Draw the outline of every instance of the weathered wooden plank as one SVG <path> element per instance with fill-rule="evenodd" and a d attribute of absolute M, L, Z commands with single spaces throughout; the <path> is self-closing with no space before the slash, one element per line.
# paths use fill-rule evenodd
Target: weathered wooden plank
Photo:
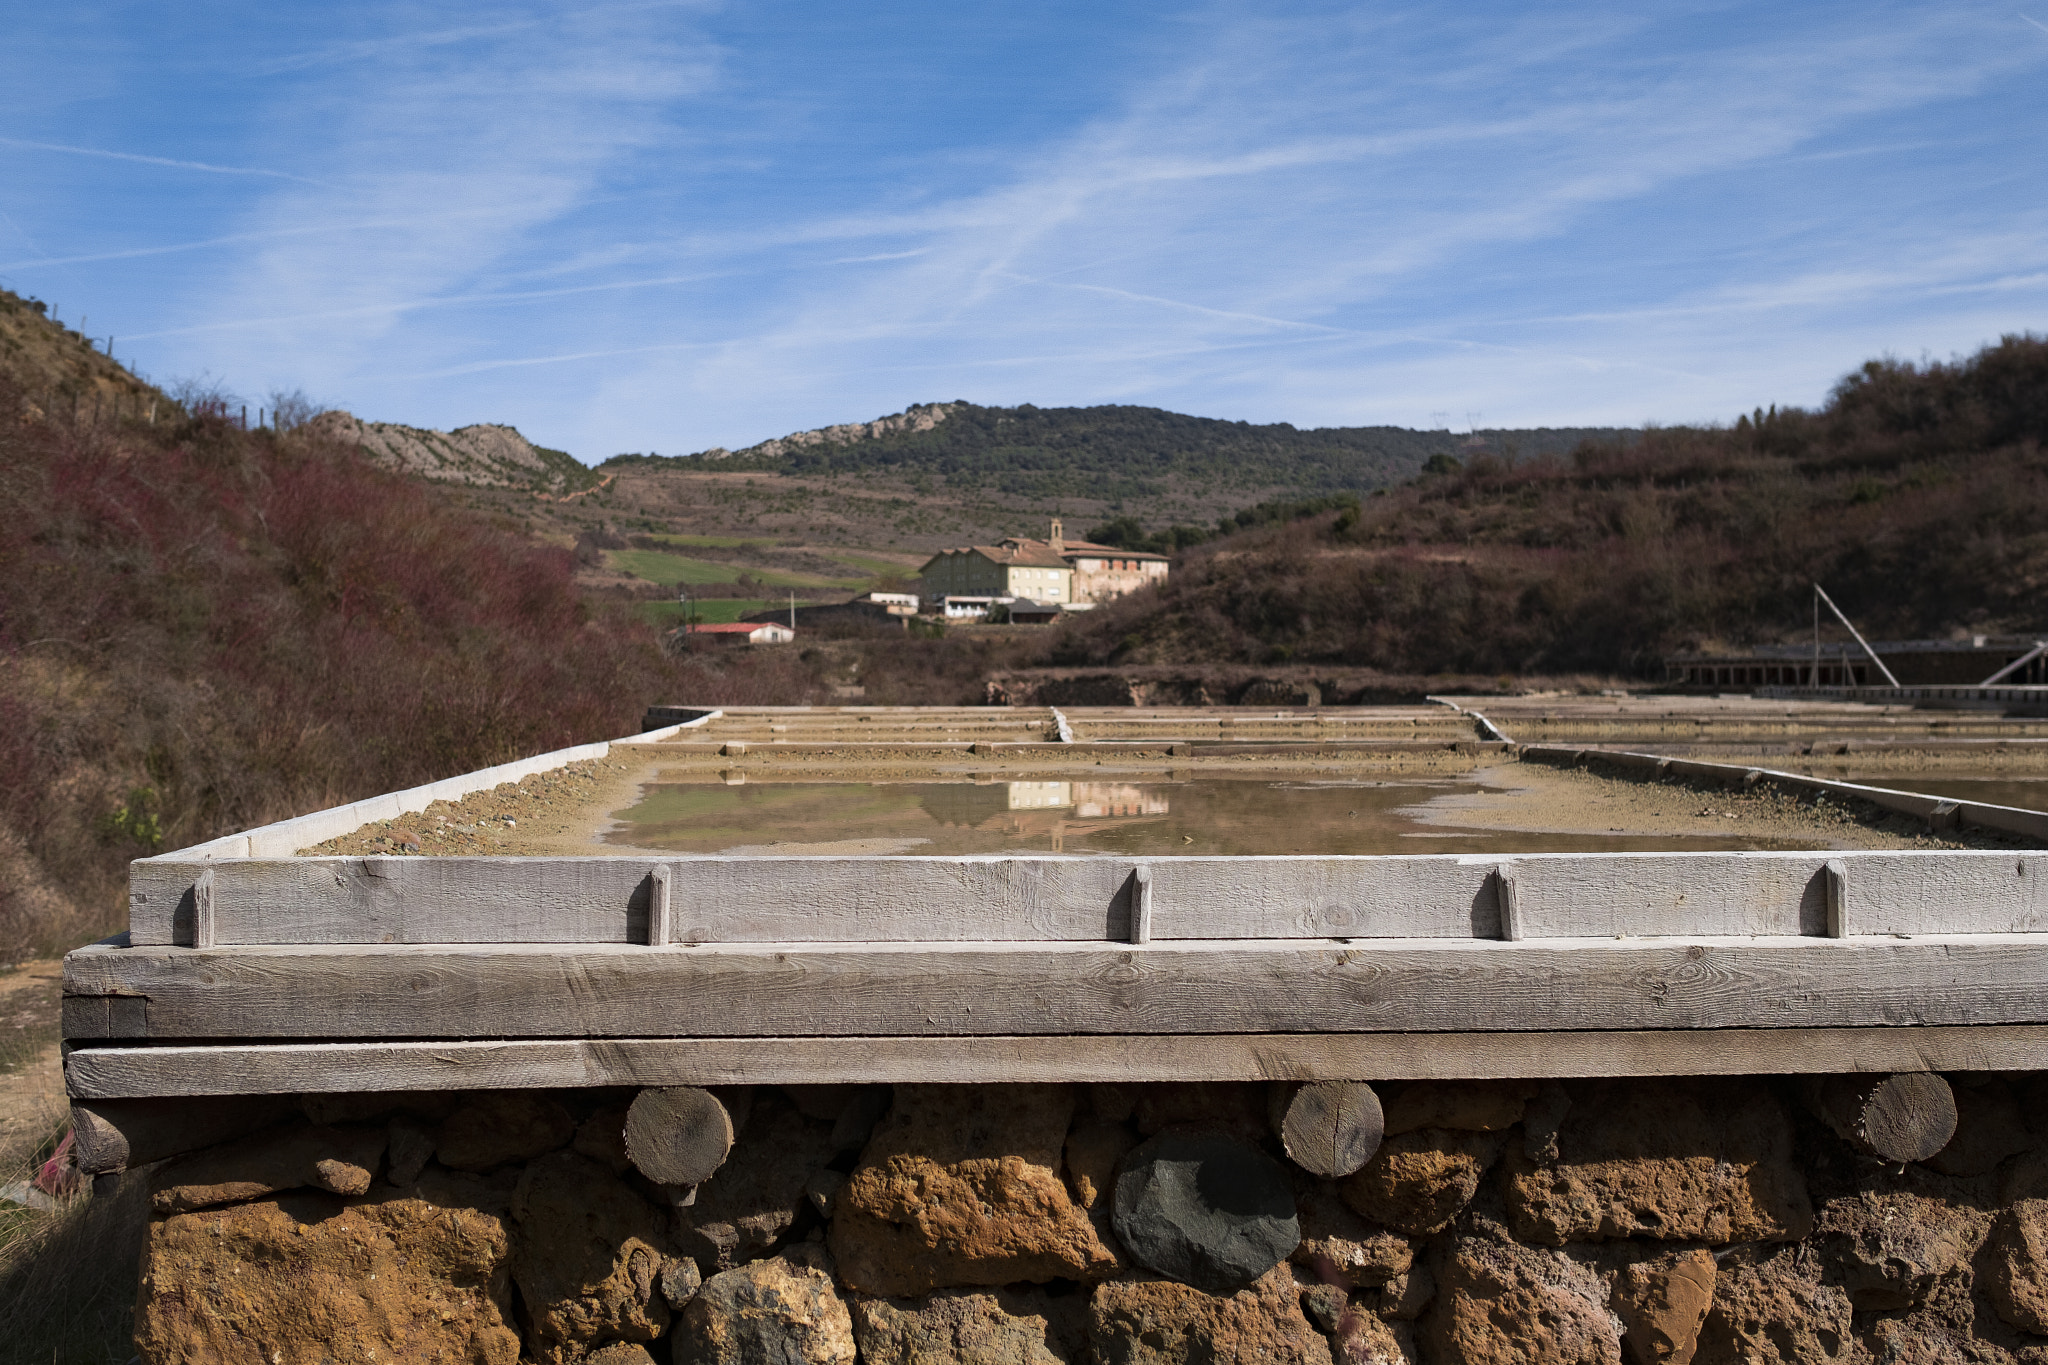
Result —
<path fill-rule="evenodd" d="M 90 1048 L 73 1051 L 65 1062 L 69 1089 L 78 1098 L 543 1087 L 949 1082 L 1135 1082 L 1185 1080 L 1371 1080 L 2048 1070 L 2048 1025 L 2007 1026 L 1591 1032 L 1026 1036 L 988 1037 L 620 1038 L 501 1041 L 347 1042 Z"/>
<path fill-rule="evenodd" d="M 640 945 L 371 946 L 84 950 L 66 960 L 66 1037 L 105 1036 L 103 996 L 146 997 L 142 1038 L 943 1035 L 1089 1033 L 1536 1030 L 1933 1025 L 2048 1022 L 2048 935 L 1936 937 L 1485 941 L 1397 940 L 1363 946 L 1295 941 L 1163 942 L 1142 946 L 1062 943 L 777 944 L 655 949 Z"/>
<path fill-rule="evenodd" d="M 259 858 L 183 864 L 160 859 L 134 865 L 131 924 L 137 944 L 191 943 L 195 881 L 212 873 L 217 944 L 370 943 L 645 943 L 655 865 L 643 857 Z M 1520 938 L 1827 933 L 1827 863 L 1836 859 L 1849 871 L 1844 909 L 1847 934 L 2048 931 L 2048 856 L 1984 852 L 1815 852 L 1547 854 L 1512 858 L 1517 930 Z M 679 942 L 1103 941 L 1130 937 L 1130 859 L 1036 854 L 1022 857 L 681 857 L 664 862 L 671 879 L 672 939 Z M 1289 856 L 1150 858 L 1155 939 L 1278 938 L 1493 938 L 1502 934 L 1496 873 L 1508 859 L 1468 855 Z"/>

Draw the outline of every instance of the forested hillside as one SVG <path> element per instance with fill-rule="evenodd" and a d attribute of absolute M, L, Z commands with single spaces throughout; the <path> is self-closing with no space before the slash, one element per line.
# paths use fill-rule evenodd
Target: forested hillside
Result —
<path fill-rule="evenodd" d="M 738 453 L 684 457 L 618 456 L 600 469 L 661 465 L 761 470 L 805 475 L 873 469 L 943 476 L 949 487 L 1034 499 L 1067 497 L 1133 503 L 1158 497 L 1172 485 L 1191 483 L 1210 490 L 1367 490 L 1406 480 L 1432 457 L 1478 447 L 1512 459 L 1566 451 L 1585 439 L 1619 439 L 1631 434 L 1611 429 L 1484 430 L 1467 436 L 1394 427 L 1299 429 L 1286 423 L 1259 425 L 1183 415 L 1149 407 L 1114 405 L 1081 408 L 985 407 L 963 402 L 931 406 L 943 419 L 909 424 L 893 417 L 877 423 L 779 439 Z"/>
<path fill-rule="evenodd" d="M 1569 453 L 1511 460 L 1486 453 L 1383 494 L 1204 543 L 1182 554 L 1168 583 L 1094 613 L 1048 647 L 1048 663 L 1329 662 L 1415 673 L 1449 670 L 1515 674 L 1602 671 L 1655 677 L 1663 654 L 1681 646 L 1796 638 L 1809 627 L 1810 584 L 1818 578 L 1870 635 L 1908 637 L 2044 629 L 2048 617 L 2048 341 L 2025 335 L 1953 364 L 1870 363 L 1843 379 L 1820 411 L 1758 411 L 1729 429 L 1661 429 L 1627 441 L 1584 441 Z"/>

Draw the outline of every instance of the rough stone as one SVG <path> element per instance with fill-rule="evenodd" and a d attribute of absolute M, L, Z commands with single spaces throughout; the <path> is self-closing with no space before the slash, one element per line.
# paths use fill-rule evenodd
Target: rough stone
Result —
<path fill-rule="evenodd" d="M 1995 1218 L 1984 1251 L 1980 1284 L 1999 1317 L 2010 1325 L 2035 1335 L 2048 1335 L 2048 1199 L 2025 1199 L 2001 1210 Z"/>
<path fill-rule="evenodd" d="M 514 1194 L 513 1213 L 519 1225 L 511 1265 L 530 1323 L 528 1347 L 543 1365 L 567 1365 L 592 1347 L 611 1341 L 651 1342 L 669 1326 L 669 1307 L 661 1292 L 662 1266 L 670 1258 L 665 1216 L 602 1164 L 569 1151 L 536 1159 L 525 1171 Z"/>
<path fill-rule="evenodd" d="M 1953 1093 L 1958 1115 L 1957 1129 L 1946 1147 L 1922 1163 L 1944 1174 L 1961 1177 L 1981 1176 L 1995 1170 L 2005 1159 L 2033 1147 L 2033 1140 L 2009 1087 L 1995 1080 L 1976 1086 L 1956 1086 Z"/>
<path fill-rule="evenodd" d="M 855 1298 L 851 1311 L 862 1365 L 1081 1365 L 1086 1359 L 1086 1298 L 1078 1293 L 1055 1297 L 1040 1289 L 953 1290 L 940 1290 L 920 1300 Z"/>
<path fill-rule="evenodd" d="M 817 1170 L 807 1179 L 804 1192 L 811 1205 L 821 1218 L 829 1220 L 834 1210 L 838 1193 L 845 1183 L 846 1174 L 829 1169 Z"/>
<path fill-rule="evenodd" d="M 1637 1365 L 1690 1365 L 1705 1318 L 1713 1302 L 1717 1268 L 1711 1252 L 1697 1248 L 1626 1265 L 1615 1276 L 1609 1304 L 1621 1319 L 1629 1358 Z"/>
<path fill-rule="evenodd" d="M 1372 1306 L 1380 1318 L 1395 1321 L 1412 1321 L 1421 1317 L 1434 1300 L 1437 1288 L 1434 1275 L 1427 1263 L 1417 1260 L 1405 1273 L 1390 1280 L 1383 1286 Z"/>
<path fill-rule="evenodd" d="M 1289 1258 L 1295 1264 L 1313 1272 L 1321 1282 L 1352 1288 L 1379 1287 L 1407 1273 L 1414 1259 L 1411 1245 L 1405 1237 L 1368 1223 L 1343 1202 L 1331 1184 L 1313 1184 L 1297 1194 L 1296 1207 L 1301 1239 Z"/>
<path fill-rule="evenodd" d="M 1333 1365 L 1328 1343 L 1304 1315 L 1290 1269 L 1279 1265 L 1250 1287 L 1220 1297 L 1165 1279 L 1131 1279 L 1106 1282 L 1096 1288 L 1089 1305 L 1089 1337 L 1099 1365 L 1190 1365 Z"/>
<path fill-rule="evenodd" d="M 615 1342 L 599 1348 L 584 1358 L 582 1365 L 658 1365 L 657 1359 L 647 1347 L 636 1343 Z"/>
<path fill-rule="evenodd" d="M 864 1086 L 858 1088 L 832 1125 L 831 1138 L 835 1150 L 843 1151 L 861 1149 L 870 1139 L 875 1128 L 890 1108 L 892 1097 L 890 1086 Z"/>
<path fill-rule="evenodd" d="M 1539 1090 L 1536 1081 L 1417 1081 L 1403 1087 L 1384 1101 L 1384 1136 L 1390 1137 L 1424 1128 L 1489 1132 L 1506 1130 L 1522 1120 L 1527 1103 Z"/>
<path fill-rule="evenodd" d="M 620 1102 L 602 1106 L 577 1126 L 571 1146 L 577 1153 L 603 1164 L 615 1174 L 623 1175 L 633 1168 L 625 1146 L 624 1129 L 631 1102 Z"/>
<path fill-rule="evenodd" d="M 1386 1140 L 1363 1169 L 1339 1182 L 1340 1197 L 1361 1217 L 1412 1236 L 1426 1236 L 1443 1229 L 1470 1201 L 1505 1143 L 1504 1136 L 1485 1132 L 1419 1129 Z"/>
<path fill-rule="evenodd" d="M 1755 1262 L 1734 1256 L 1720 1266 L 1713 1301 L 1701 1334 L 1693 1365 L 1757 1365 L 1761 1362 L 1806 1365 L 1853 1358 L 1852 1309 L 1847 1293 L 1838 1286 L 1820 1284 L 1816 1268 L 1793 1248 Z"/>
<path fill-rule="evenodd" d="M 675 1209 L 675 1242 L 679 1251 L 694 1258 L 707 1277 L 768 1254 L 792 1229 L 809 1201 L 807 1185 L 833 1158 L 836 1150 L 826 1123 L 806 1118 L 789 1100 L 776 1091 L 764 1090 L 753 1103 L 746 1128 L 717 1172 L 696 1188 L 695 1203 Z"/>
<path fill-rule="evenodd" d="M 1157 1272 L 1215 1294 L 1233 1293 L 1261 1278 L 1289 1256 L 1301 1240 L 1293 1192 L 1287 1170 L 1259 1149 L 1218 1133 L 1169 1130 L 1138 1146 L 1125 1159 L 1114 1192 L 1115 1232 L 1135 1261 Z"/>
<path fill-rule="evenodd" d="M 165 1166 L 153 1182 L 152 1211 L 161 1215 L 251 1199 L 284 1190 L 309 1187 L 348 1197 L 367 1193 L 386 1145 L 386 1131 L 376 1127 L 344 1128 L 309 1126 L 261 1133 L 194 1154 Z"/>
<path fill-rule="evenodd" d="M 850 1083 L 832 1084 L 789 1085 L 778 1088 L 806 1118 L 831 1123 L 837 1120 L 861 1087 Z"/>
<path fill-rule="evenodd" d="M 779 1255 L 712 1276 L 683 1312 L 680 1326 L 672 1337 L 674 1365 L 853 1365 L 857 1352 L 850 1311 L 834 1286 L 830 1258 L 815 1243 L 794 1245 Z"/>
<path fill-rule="evenodd" d="M 907 1297 L 944 1287 L 1101 1278 L 1119 1269 L 1118 1258 L 1083 1209 L 1074 1203 L 1060 1174 L 1062 1147 L 1074 1104 L 1070 1088 L 1056 1085 L 956 1086 L 896 1086 L 894 1102 L 835 1201 L 830 1243 L 844 1283 L 860 1292 L 883 1297 Z"/>
<path fill-rule="evenodd" d="M 1426 1323 L 1425 1338 L 1431 1360 L 1469 1365 L 1506 1365 L 1510 1362 L 1543 1362 L 1547 1365 L 1621 1365 L 1621 1329 L 1606 1305 L 1607 1288 L 1590 1268 L 1556 1251 L 1532 1248 L 1484 1236 L 1447 1238 L 1435 1272 L 1441 1288 Z"/>
<path fill-rule="evenodd" d="M 298 1192 L 157 1219 L 150 1228 L 135 1330 L 137 1351 L 155 1365 L 288 1361 L 443 1361 L 477 1365 L 514 1365 L 520 1341 L 509 1322 L 509 1230 L 479 1181 L 446 1175 L 422 1180 L 416 1188 L 349 1201 L 323 1193 Z"/>
<path fill-rule="evenodd" d="M 663 1299 L 672 1310 L 680 1310 L 698 1293 L 702 1282 L 701 1272 L 694 1259 L 684 1256 L 677 1256 L 663 1262 L 659 1282 Z"/>
<path fill-rule="evenodd" d="M 1092 1209 L 1105 1200 L 1113 1188 L 1119 1163 L 1139 1140 L 1124 1124 L 1111 1124 L 1098 1121 L 1077 1122 L 1066 1138 L 1064 1153 L 1066 1173 L 1075 1199 L 1083 1208 Z"/>
<path fill-rule="evenodd" d="M 1837 1267 L 1837 1276 L 1857 1311 L 1895 1311 L 1913 1308 L 1924 1302 L 1940 1280 L 1965 1266 L 1984 1237 L 1986 1220 L 1982 1214 L 1910 1192 L 1866 1192 L 1829 1201 L 1816 1221 L 1822 1244 Z"/>
<path fill-rule="evenodd" d="M 1523 1154 L 1529 1160 L 1543 1165 L 1558 1159 L 1558 1135 L 1572 1104 L 1570 1093 L 1562 1083 L 1554 1079 L 1541 1081 L 1534 1096 L 1527 1102 L 1522 1118 Z"/>
<path fill-rule="evenodd" d="M 455 1170 L 484 1171 L 512 1162 L 529 1160 L 569 1144 L 577 1126 L 565 1107 L 543 1093 L 532 1091 L 475 1092 L 438 1129 L 436 1155 L 441 1164 Z"/>
<path fill-rule="evenodd" d="M 1222 1082 L 1164 1082 L 1133 1087 L 1136 1093 L 1133 1117 L 1138 1131 L 1148 1138 L 1168 1128 L 1196 1128 L 1221 1131 L 1247 1141 L 1259 1142 L 1272 1134 L 1266 1086 L 1258 1083 Z"/>
<path fill-rule="evenodd" d="M 386 1180 L 395 1186 L 408 1186 L 414 1183 L 432 1159 L 436 1147 L 432 1131 L 416 1119 L 399 1115 L 387 1123 L 387 1159 Z"/>
<path fill-rule="evenodd" d="M 1680 1083 L 1645 1081 L 1593 1083 L 1581 1092 L 1559 1135 L 1559 1158 L 1540 1166 L 1519 1150 L 1510 1154 L 1506 1199 L 1515 1235 L 1526 1241 L 1548 1245 L 1638 1237 L 1723 1244 L 1751 1240 L 1796 1240 L 1811 1231 L 1813 1217 L 1803 1177 L 1792 1159 L 1792 1127 L 1777 1100 L 1753 1083 L 1735 1084 L 1690 1080 Z"/>
<path fill-rule="evenodd" d="M 455 1091 L 378 1091 L 370 1092 L 310 1093 L 296 1097 L 299 1108 L 309 1122 L 321 1126 L 336 1126 L 361 1124 L 404 1113 L 432 1124 L 446 1118 L 461 1103 L 462 1093 Z"/>

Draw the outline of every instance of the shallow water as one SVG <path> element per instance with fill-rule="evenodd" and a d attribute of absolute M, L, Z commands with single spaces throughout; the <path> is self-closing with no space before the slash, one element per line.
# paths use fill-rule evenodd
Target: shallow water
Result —
<path fill-rule="evenodd" d="M 1951 775 L 1879 774 L 1856 776 L 1846 779 L 1867 785 L 1976 802 L 2035 810 L 2048 811 L 2048 777 L 2029 778 L 2007 775 L 1976 777 Z"/>
<path fill-rule="evenodd" d="M 1803 842 L 1663 834 L 1559 834 L 1458 827 L 1456 813 L 1442 807 L 1476 792 L 1506 792 L 1467 780 L 1297 781 L 1208 779 L 1177 781 L 1026 781 L 979 783 L 841 783 L 654 784 L 633 807 L 618 812 L 606 843 L 669 851 L 799 854 L 940 854 L 1052 852 L 1127 855 L 1482 853 L 1690 850 L 1812 846 Z"/>

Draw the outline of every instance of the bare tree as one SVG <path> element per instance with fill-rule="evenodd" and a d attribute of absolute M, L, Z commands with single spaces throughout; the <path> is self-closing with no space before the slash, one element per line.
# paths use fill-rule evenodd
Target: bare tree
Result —
<path fill-rule="evenodd" d="M 305 424 L 329 409 L 325 406 L 308 397 L 302 389 L 295 387 L 290 390 L 272 389 L 268 398 L 274 427 L 281 432 L 287 432 Z"/>

